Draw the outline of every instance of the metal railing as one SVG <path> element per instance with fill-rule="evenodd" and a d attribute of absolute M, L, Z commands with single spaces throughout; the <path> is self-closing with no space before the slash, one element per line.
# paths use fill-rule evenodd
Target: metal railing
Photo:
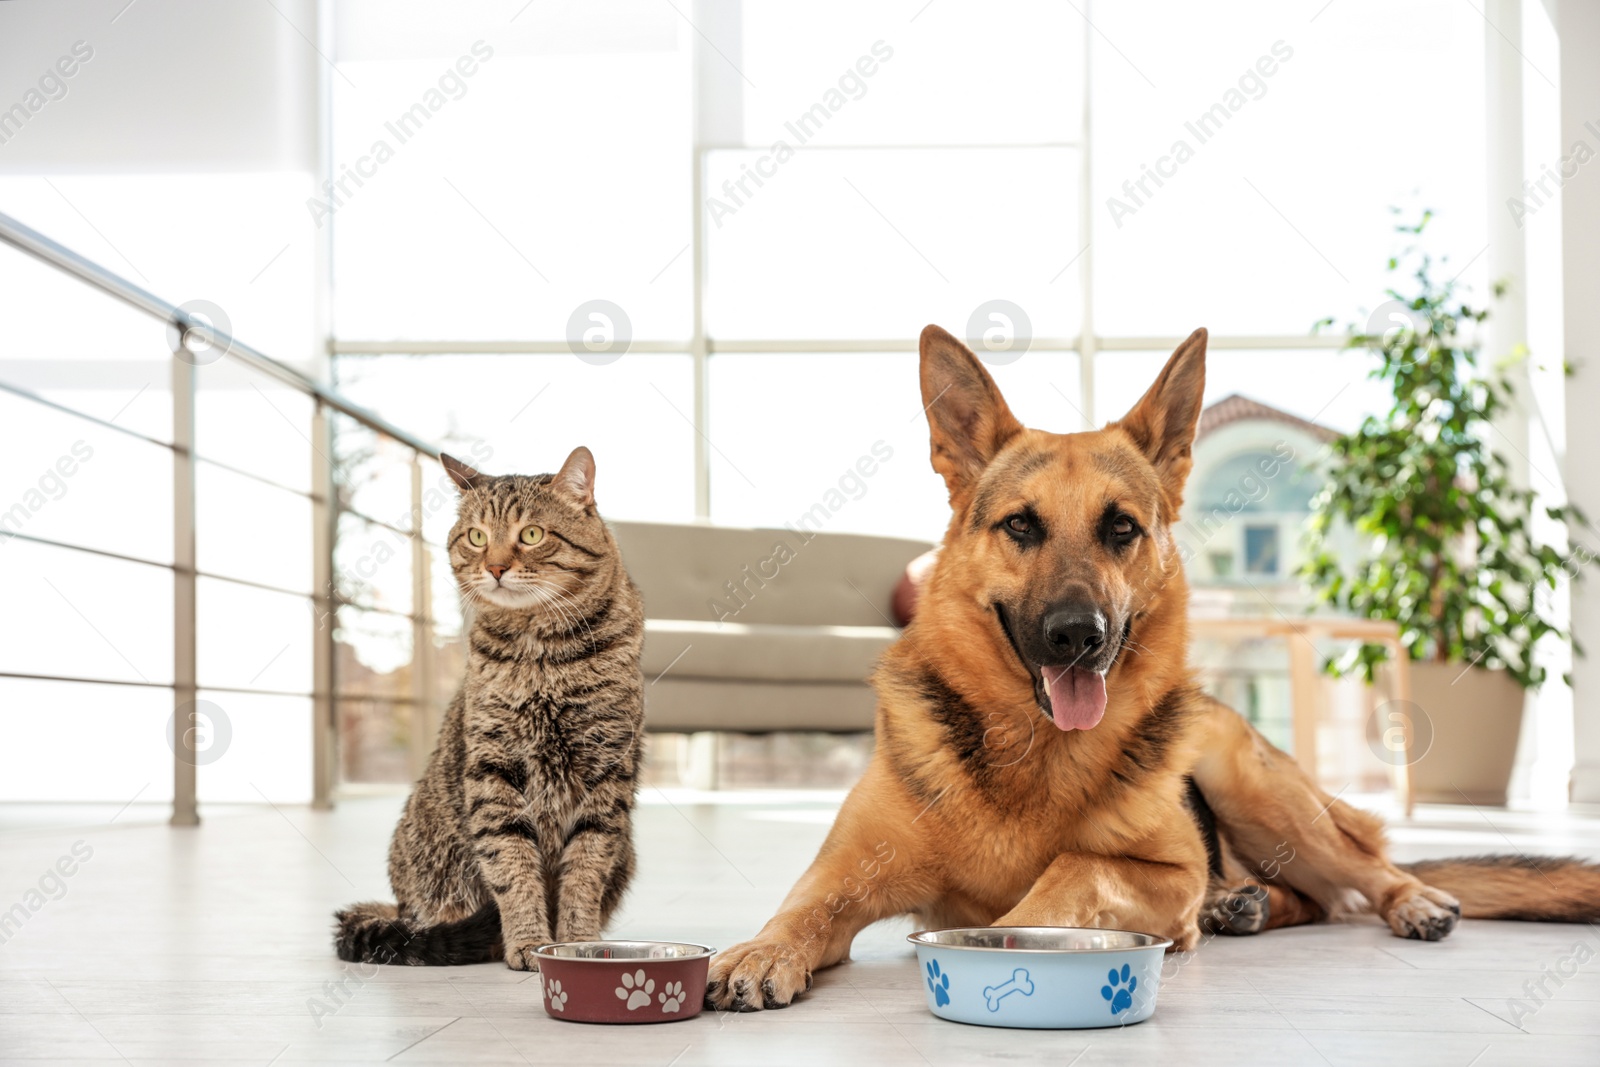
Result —
<path fill-rule="evenodd" d="M 192 338 L 223 350 L 223 354 L 316 399 L 320 404 L 437 460 L 439 448 L 396 426 L 291 367 L 267 355 L 174 304 L 168 302 L 7 215 L 0 213 L 0 240 L 177 329 L 183 340 Z"/>
<path fill-rule="evenodd" d="M 312 512 L 313 589 L 310 597 L 318 624 L 312 631 L 312 683 L 309 695 L 312 705 L 312 802 L 316 808 L 331 807 L 338 775 L 338 704 L 341 697 L 336 676 L 335 612 L 350 601 L 340 594 L 335 562 L 339 500 L 334 455 L 332 417 L 340 415 L 411 450 L 411 529 L 397 532 L 412 539 L 412 692 L 410 700 L 413 729 L 426 732 L 433 696 L 430 663 L 434 625 L 430 605 L 430 559 L 422 528 L 423 456 L 438 460 L 438 448 L 357 404 L 291 366 L 270 357 L 198 315 L 165 300 L 9 216 L 0 213 L 0 241 L 161 322 L 175 341 L 171 363 L 172 421 L 170 442 L 119 426 L 11 383 L 0 382 L 0 389 L 22 399 L 171 451 L 172 458 L 173 556 L 171 565 L 61 541 L 8 531 L 10 537 L 58 548 L 170 569 L 173 575 L 173 680 L 171 684 L 0 671 L 0 677 L 51 682 L 74 682 L 171 688 L 175 717 L 194 706 L 201 688 L 198 669 L 198 580 L 216 579 L 278 592 L 304 594 L 199 569 L 196 548 L 197 508 L 196 477 L 199 460 L 306 497 Z M 308 494 L 202 456 L 196 443 L 197 364 L 186 356 L 201 345 L 312 400 L 309 440 L 312 468 Z M 196 771 L 200 761 L 193 729 L 176 728 L 173 734 L 173 795 L 171 823 L 195 826 L 199 820 Z M 207 685 L 205 690 L 228 691 L 227 687 Z M 420 746 L 411 745 L 413 764 Z"/>

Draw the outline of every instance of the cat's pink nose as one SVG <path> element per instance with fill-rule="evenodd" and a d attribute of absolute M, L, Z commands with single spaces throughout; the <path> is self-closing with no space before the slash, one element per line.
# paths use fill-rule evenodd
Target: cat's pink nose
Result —
<path fill-rule="evenodd" d="M 490 564 L 485 567 L 498 582 L 505 571 L 509 569 L 509 565 L 500 565 Z"/>

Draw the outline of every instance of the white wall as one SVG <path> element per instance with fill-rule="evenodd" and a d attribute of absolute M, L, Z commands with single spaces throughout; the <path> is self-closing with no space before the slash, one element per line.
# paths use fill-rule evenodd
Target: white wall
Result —
<path fill-rule="evenodd" d="M 0 112 L 19 104 L 30 110 L 21 130 L 0 143 L 0 173 L 131 172 L 310 171 L 315 159 L 317 66 L 323 62 L 308 38 L 316 39 L 316 0 L 276 0 L 272 3 L 217 2 L 210 0 L 18 0 L 0 6 Z M 61 78 L 57 62 L 75 54 L 73 75 Z"/>
<path fill-rule="evenodd" d="M 1593 414 L 1600 409 L 1600 311 L 1594 298 L 1600 291 L 1600 166 L 1591 161 L 1562 186 L 1564 326 L 1566 360 L 1574 367 L 1566 392 L 1567 434 L 1565 473 L 1571 500 L 1594 520 L 1600 519 L 1600 420 Z M 1573 631 L 1579 643 L 1588 649 L 1587 657 L 1576 659 L 1573 669 L 1575 763 L 1570 781 L 1573 801 L 1600 802 L 1600 568 L 1591 566 L 1573 596 Z M 1600 147 L 1600 138 L 1585 123 L 1600 123 L 1600 4 L 1565 0 L 1556 9 L 1560 39 L 1561 141 L 1564 153 L 1581 140 L 1593 151 Z"/>

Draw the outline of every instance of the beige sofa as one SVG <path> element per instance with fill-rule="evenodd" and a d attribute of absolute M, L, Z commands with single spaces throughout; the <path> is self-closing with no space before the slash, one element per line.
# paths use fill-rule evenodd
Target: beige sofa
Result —
<path fill-rule="evenodd" d="M 879 656 L 899 634 L 892 620 L 891 595 L 907 564 L 931 546 L 921 541 L 861 535 L 669 524 L 619 522 L 611 524 L 629 570 L 643 594 L 647 619 L 643 663 L 646 685 L 646 726 L 653 731 L 686 732 L 859 731 L 873 728 L 874 698 L 865 680 Z"/>

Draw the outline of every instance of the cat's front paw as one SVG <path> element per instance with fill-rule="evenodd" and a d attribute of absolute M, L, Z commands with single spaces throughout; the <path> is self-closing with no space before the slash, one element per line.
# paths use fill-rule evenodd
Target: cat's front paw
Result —
<path fill-rule="evenodd" d="M 538 958 L 535 953 L 536 947 L 549 942 L 542 940 L 534 940 L 508 946 L 505 955 L 505 962 L 510 969 L 520 971 L 539 971 Z"/>
<path fill-rule="evenodd" d="M 589 941 L 596 941 L 602 939 L 602 931 L 597 921 L 575 921 L 558 923 L 555 939 L 558 943 Z"/>

